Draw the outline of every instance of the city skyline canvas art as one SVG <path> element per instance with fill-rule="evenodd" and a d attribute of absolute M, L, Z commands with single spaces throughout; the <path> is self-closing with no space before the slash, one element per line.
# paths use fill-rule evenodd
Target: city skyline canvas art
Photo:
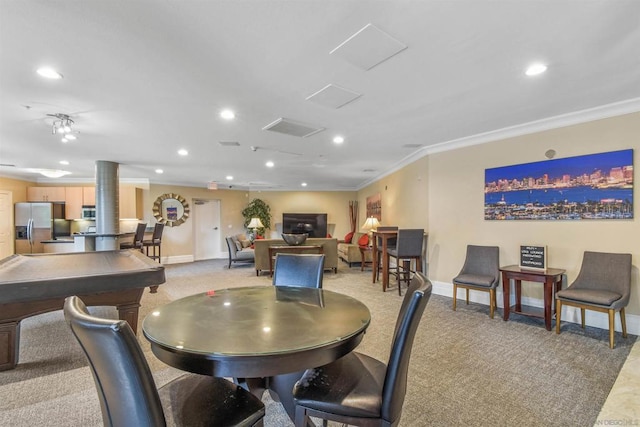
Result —
<path fill-rule="evenodd" d="M 633 219 L 633 149 L 624 150 L 500 167 L 485 170 L 485 195 L 484 216 L 486 220 L 577 220 L 600 219 Z"/>

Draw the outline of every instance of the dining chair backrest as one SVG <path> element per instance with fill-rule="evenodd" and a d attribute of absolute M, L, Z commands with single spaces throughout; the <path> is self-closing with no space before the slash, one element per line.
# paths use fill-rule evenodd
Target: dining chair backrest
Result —
<path fill-rule="evenodd" d="M 580 271 L 578 275 L 570 287 L 574 289 L 596 291 L 602 290 L 615 292 L 622 297 L 614 302 L 613 308 L 617 309 L 628 304 L 630 296 L 632 264 L 632 258 L 631 254 L 619 253 L 609 253 L 585 251 L 583 255 L 583 260 Z"/>
<path fill-rule="evenodd" d="M 104 426 L 164 426 L 166 423 L 159 395 L 146 359 L 130 326 L 126 321 L 97 318 L 89 314 L 84 303 L 76 295 L 66 298 L 64 305 L 64 313 L 65 319 L 86 355 L 93 375 L 101 407 Z"/>
<path fill-rule="evenodd" d="M 325 254 L 297 254 L 277 253 L 276 257 L 273 278 L 273 285 L 278 286 L 297 286 L 317 288 L 322 288 Z"/>
<path fill-rule="evenodd" d="M 468 245 L 464 264 L 459 274 L 469 274 L 476 275 L 491 276 L 494 278 L 491 287 L 497 286 L 500 274 L 499 269 L 499 247 L 495 246 L 486 246 Z"/>
<path fill-rule="evenodd" d="M 152 241 L 157 242 L 161 241 L 162 236 L 164 227 L 164 223 L 156 223 L 154 227 L 153 235 L 152 236 Z"/>
<path fill-rule="evenodd" d="M 396 420 L 400 418 L 406 392 L 409 361 L 416 332 L 421 319 L 432 292 L 432 284 L 422 273 L 416 272 L 405 295 L 397 318 L 382 394 L 381 418 L 387 420 Z"/>
<path fill-rule="evenodd" d="M 381 226 L 377 227 L 376 231 L 396 231 L 400 228 L 397 226 Z M 395 247 L 397 243 L 397 239 L 398 238 L 395 237 L 387 239 L 387 243 L 388 247 Z M 379 248 L 380 247 L 382 246 L 382 239 L 378 238 L 377 244 Z"/>
<path fill-rule="evenodd" d="M 142 242 L 144 239 L 144 235 L 146 228 L 147 224 L 145 223 L 138 223 L 134 237 L 133 243 L 135 247 L 140 247 L 142 246 Z"/>
<path fill-rule="evenodd" d="M 398 257 L 417 257 L 422 256 L 424 236 L 424 229 L 399 229 L 398 234 L 397 243 L 395 251 Z"/>

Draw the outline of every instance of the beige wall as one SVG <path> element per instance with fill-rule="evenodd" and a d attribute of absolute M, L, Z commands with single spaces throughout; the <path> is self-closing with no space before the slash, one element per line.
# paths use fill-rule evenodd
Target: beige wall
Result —
<path fill-rule="evenodd" d="M 263 192 L 251 192 L 249 199 L 260 198 L 270 206 L 272 215 L 272 225 L 271 236 L 280 238 L 278 233 L 282 230 L 282 213 L 328 213 L 327 220 L 329 225 L 328 232 L 334 237 L 341 239 L 350 231 L 349 214 L 349 201 L 356 200 L 357 193 L 349 191 L 323 192 L 297 191 L 267 191 Z"/>
<path fill-rule="evenodd" d="M 13 179 L 12 178 L 0 177 L 0 190 L 6 190 L 12 192 L 13 203 L 25 202 L 27 199 L 27 187 L 35 185 L 35 182 L 31 182 Z"/>
<path fill-rule="evenodd" d="M 519 244 L 542 244 L 548 247 L 548 266 L 566 269 L 569 283 L 575 279 L 580 267 L 583 250 L 632 253 L 634 262 L 631 302 L 626 312 L 640 315 L 640 302 L 638 264 L 638 238 L 640 234 L 640 224 L 637 218 L 633 220 L 552 221 L 485 221 L 483 216 L 484 194 L 484 169 L 489 168 L 545 160 L 544 154 L 549 148 L 557 151 L 556 158 L 560 158 L 633 148 L 636 165 L 640 143 L 640 114 L 631 114 L 568 127 L 430 155 L 359 191 L 360 217 L 364 215 L 366 197 L 379 192 L 382 197 L 382 223 L 404 227 L 424 226 L 429 232 L 428 256 L 429 276 L 432 281 L 450 283 L 463 264 L 467 244 L 496 245 L 500 247 L 500 265 L 517 264 Z M 530 284 L 524 288 L 524 296 L 542 299 L 541 286 Z"/>

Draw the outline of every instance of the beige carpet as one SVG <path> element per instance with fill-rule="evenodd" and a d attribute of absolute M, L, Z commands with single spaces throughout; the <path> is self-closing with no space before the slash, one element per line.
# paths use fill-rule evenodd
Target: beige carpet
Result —
<path fill-rule="evenodd" d="M 459 304 L 458 312 L 452 312 L 450 298 L 432 296 L 418 332 L 411 360 L 409 385 L 400 426 L 512 426 L 584 426 L 593 424 L 635 340 L 616 337 L 616 349 L 610 351 L 606 331 L 594 328 L 581 329 L 576 325 L 566 324 L 561 335 L 546 331 L 541 321 L 515 316 L 508 322 L 501 321 L 500 311 L 493 320 L 489 318 L 487 306 Z M 0 372 L 0 426 L 101 426 L 101 416 L 92 378 L 83 355 L 64 323 L 62 313 L 58 311 L 26 319 L 22 324 L 20 362 L 16 370 Z M 382 294 L 380 284 L 371 284 L 370 272 L 360 273 L 359 267 L 349 268 L 341 263 L 338 274 L 325 273 L 324 288 L 354 296 L 366 304 L 372 312 L 372 323 L 358 350 L 383 360 L 387 359 L 395 319 L 401 300 L 395 289 Z M 152 308 L 184 296 L 208 290 L 239 286 L 271 285 L 268 276 L 256 277 L 252 266 L 235 266 L 230 270 L 224 268 L 226 261 L 217 260 L 166 266 L 167 281 L 156 294 L 144 293 L 140 321 Z M 139 337 L 159 386 L 181 373 L 154 358 L 145 339 Z M 266 393 L 263 398 L 267 406 L 266 426 L 292 426 L 281 406 Z M 113 307 L 92 308 L 93 313 L 116 318 L 117 314 Z"/>

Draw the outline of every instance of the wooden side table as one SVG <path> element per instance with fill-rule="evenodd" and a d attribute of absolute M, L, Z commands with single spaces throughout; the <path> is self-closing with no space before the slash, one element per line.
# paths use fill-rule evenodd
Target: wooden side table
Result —
<path fill-rule="evenodd" d="M 373 261 L 365 261 L 366 259 L 366 254 L 367 252 L 372 253 L 372 247 L 368 246 L 364 246 L 360 245 L 359 248 L 361 255 L 361 271 L 364 271 L 365 264 L 368 262 L 373 265 Z"/>
<path fill-rule="evenodd" d="M 291 253 L 300 254 L 304 253 L 313 254 L 323 254 L 323 245 L 275 245 L 273 246 L 269 246 L 269 259 L 270 275 L 273 276 L 273 263 L 278 252 L 279 253 Z"/>
<path fill-rule="evenodd" d="M 564 269 L 549 268 L 545 270 L 536 270 L 522 269 L 516 265 L 509 265 L 511 266 L 501 267 L 503 287 L 503 297 L 504 309 L 503 320 L 508 321 L 510 312 L 533 317 L 544 318 L 546 330 L 551 330 L 551 320 L 555 312 L 555 307 L 554 294 L 560 290 L 562 285 L 562 277 L 565 272 Z M 521 306 L 521 284 L 523 280 L 525 281 L 543 283 L 544 289 L 544 308 L 542 313 L 534 308 Z M 510 283 L 511 279 L 515 281 L 516 302 L 514 306 L 510 306 Z"/>

